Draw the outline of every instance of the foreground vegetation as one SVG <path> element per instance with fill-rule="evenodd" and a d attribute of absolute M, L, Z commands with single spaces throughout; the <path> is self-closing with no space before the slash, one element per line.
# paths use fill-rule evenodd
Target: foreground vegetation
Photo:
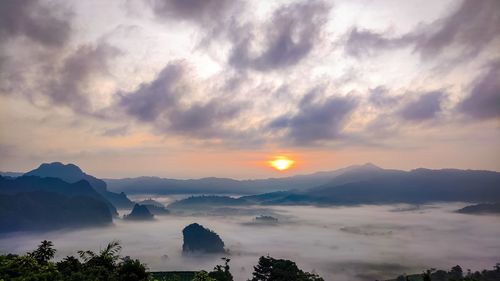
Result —
<path fill-rule="evenodd" d="M 78 251 L 78 257 L 69 256 L 57 262 L 51 261 L 56 252 L 51 241 L 43 240 L 37 249 L 24 255 L 0 255 L 0 281 L 98 281 L 102 280 L 113 281 L 233 281 L 228 258 L 222 258 L 224 264 L 215 266 L 212 271 L 186 272 L 188 274 L 169 274 L 162 277 L 152 277 L 158 275 L 148 272 L 147 267 L 138 260 L 127 257 L 121 257 L 119 254 L 121 247 L 117 241 L 110 242 L 101 252 L 85 251 Z M 293 261 L 282 259 L 276 259 L 269 256 L 261 256 L 249 281 L 325 281 L 318 275 L 302 271 Z M 496 264 L 493 270 L 486 270 L 473 272 L 469 270 L 465 273 L 458 264 L 449 271 L 430 269 L 421 274 L 402 276 L 390 281 L 500 281 L 500 264 Z"/>
<path fill-rule="evenodd" d="M 462 268 L 458 265 L 452 267 L 450 271 L 431 269 L 427 270 L 421 274 L 407 275 L 409 276 L 402 275 L 394 280 L 388 280 L 391 281 L 496 281 L 500 280 L 500 264 L 496 264 L 493 270 L 485 270 L 473 272 L 468 269 L 465 273 Z"/>
<path fill-rule="evenodd" d="M 117 241 L 110 242 L 101 252 L 85 251 L 78 251 L 78 257 L 69 256 L 58 262 L 51 261 L 56 252 L 51 241 L 43 240 L 37 249 L 24 255 L 0 255 L 0 281 L 97 281 L 101 280 L 112 281 L 182 281 L 180 276 L 172 276 L 158 280 L 153 278 L 152 274 L 148 272 L 147 267 L 138 260 L 127 257 L 121 257 L 119 254 L 121 247 Z M 254 268 L 251 281 L 324 281 L 318 275 L 301 271 L 293 261 L 281 259 L 275 259 L 269 256 L 259 258 L 258 264 Z M 223 265 L 217 265 L 211 272 L 201 271 L 195 273 L 192 281 L 233 281 L 228 258 L 223 258 Z"/>

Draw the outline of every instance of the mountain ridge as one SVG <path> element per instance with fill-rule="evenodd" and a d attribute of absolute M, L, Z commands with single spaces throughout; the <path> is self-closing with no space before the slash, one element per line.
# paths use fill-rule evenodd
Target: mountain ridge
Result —
<path fill-rule="evenodd" d="M 117 193 L 107 190 L 107 186 L 106 182 L 91 175 L 87 174 L 78 166 L 72 163 L 64 164 L 60 162 L 52 162 L 50 163 L 43 163 L 37 168 L 27 172 L 23 175 L 28 176 L 36 176 L 48 178 L 58 178 L 69 183 L 73 183 L 82 180 L 86 181 L 100 194 L 110 202 L 117 208 L 128 208 L 134 205 L 130 199 L 128 199 L 125 193 Z"/>

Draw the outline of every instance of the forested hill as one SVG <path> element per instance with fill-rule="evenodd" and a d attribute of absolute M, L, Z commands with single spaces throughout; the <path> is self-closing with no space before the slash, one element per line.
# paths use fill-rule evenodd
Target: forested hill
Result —
<path fill-rule="evenodd" d="M 451 202 L 455 201 L 470 202 L 500 202 L 500 173 L 488 171 L 462 170 L 447 169 L 443 170 L 417 169 L 408 172 L 404 171 L 380 169 L 375 169 L 368 171 L 350 171 L 336 177 L 326 184 L 304 190 L 299 190 L 269 193 L 253 196 L 247 196 L 242 199 L 263 204 L 369 204 L 402 203 Z"/>
<path fill-rule="evenodd" d="M 34 176 L 58 178 L 69 183 L 74 183 L 83 180 L 87 181 L 95 190 L 110 202 L 117 208 L 130 208 L 134 205 L 132 201 L 128 199 L 125 193 L 116 193 L 108 191 L 106 182 L 84 172 L 77 166 L 73 164 L 63 164 L 59 162 L 54 162 L 52 163 L 42 163 L 39 167 L 24 174 L 26 176 Z"/>
<path fill-rule="evenodd" d="M 84 180 L 71 184 L 56 178 L 42 178 L 34 176 L 24 176 L 16 178 L 6 178 L 0 176 L 0 231 L 5 232 L 27 230 L 43 230 L 94 225 L 100 225 L 112 223 L 112 216 L 117 214 L 116 209 Z"/>

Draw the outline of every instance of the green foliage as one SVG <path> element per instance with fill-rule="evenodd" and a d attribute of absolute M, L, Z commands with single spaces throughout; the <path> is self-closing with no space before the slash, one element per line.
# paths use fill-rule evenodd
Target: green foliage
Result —
<path fill-rule="evenodd" d="M 195 271 L 168 271 L 166 272 L 151 272 L 151 276 L 153 280 L 154 281 L 192 281 L 193 278 L 196 273 Z"/>
<path fill-rule="evenodd" d="M 261 256 L 258 263 L 254 268 L 253 278 L 249 281 L 323 281 L 323 279 L 317 275 L 300 270 L 294 262 L 289 260 L 279 259 L 275 259 L 269 256 Z"/>
<path fill-rule="evenodd" d="M 485 270 L 473 272 L 469 270 L 465 275 L 463 271 L 459 265 L 455 266 L 449 271 L 440 270 L 432 269 L 426 271 L 422 274 L 420 276 L 423 281 L 493 281 L 500 280 L 500 266 L 498 263 L 493 270 Z"/>
<path fill-rule="evenodd" d="M 209 273 L 208 272 L 209 278 L 210 277 L 218 281 L 233 281 L 233 277 L 231 273 L 230 272 L 230 267 L 229 265 L 230 259 L 229 259 L 225 257 L 221 259 L 224 261 L 224 265 L 219 265 L 215 266 L 213 271 Z"/>
<path fill-rule="evenodd" d="M 51 241 L 43 240 L 36 250 L 27 254 L 34 259 L 39 263 L 42 264 L 46 264 L 49 260 L 53 258 L 56 251 L 53 247 L 53 243 Z"/>
<path fill-rule="evenodd" d="M 118 280 L 124 281 L 128 281 L 147 280 L 149 275 L 146 271 L 146 267 L 140 261 L 136 259 L 134 260 L 129 257 L 125 257 L 119 265 L 117 270 L 118 276 Z"/>
<path fill-rule="evenodd" d="M 217 280 L 210 277 L 206 271 L 201 271 L 197 273 L 196 272 L 194 279 L 191 281 L 217 281 Z"/>
<path fill-rule="evenodd" d="M 23 256 L 11 255 L 0 255 L 0 280 L 19 281 L 94 281 L 98 280 L 117 281 L 145 281 L 149 280 L 149 274 L 145 266 L 138 260 L 134 260 L 129 257 L 120 258 L 119 253 L 121 249 L 120 244 L 116 241 L 109 243 L 106 248 L 98 253 L 90 251 L 79 251 L 79 255 L 81 260 L 70 255 L 57 263 L 50 262 L 56 252 L 51 241 L 42 241 L 39 247 L 34 251 Z"/>

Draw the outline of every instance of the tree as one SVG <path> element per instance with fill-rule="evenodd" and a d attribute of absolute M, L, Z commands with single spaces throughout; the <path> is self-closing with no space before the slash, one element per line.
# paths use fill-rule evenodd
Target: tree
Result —
<path fill-rule="evenodd" d="M 0 281 L 94 281 L 98 280 L 115 281 L 146 281 L 150 278 L 146 268 L 139 260 L 134 260 L 129 257 L 120 258 L 119 253 L 121 247 L 118 241 L 111 242 L 101 251 L 97 253 L 90 251 L 78 251 L 83 262 L 71 255 L 56 263 L 50 261 L 56 252 L 51 241 L 42 241 L 40 246 L 35 250 L 23 256 L 11 255 L 0 255 Z"/>
<path fill-rule="evenodd" d="M 28 253 L 28 256 L 31 257 L 41 264 L 47 264 L 48 261 L 54 257 L 56 251 L 53 247 L 53 242 L 45 240 L 44 239 L 35 251 Z"/>
<path fill-rule="evenodd" d="M 136 259 L 134 260 L 127 256 L 127 257 L 123 258 L 121 263 L 119 264 L 117 269 L 118 273 L 118 279 L 121 281 L 144 281 L 148 280 L 149 276 L 146 270 L 146 266 Z"/>
<path fill-rule="evenodd" d="M 115 268 L 116 263 L 119 259 L 119 255 L 118 255 L 121 250 L 121 246 L 119 241 L 113 241 L 107 244 L 105 249 L 101 250 L 98 255 L 95 252 L 87 250 L 88 251 L 78 251 L 79 256 L 84 260 L 87 265 L 94 266 L 103 266 L 109 269 Z"/>
<path fill-rule="evenodd" d="M 449 277 L 453 280 L 461 280 L 463 277 L 463 272 L 462 268 L 458 265 L 452 267 L 449 273 Z"/>
<path fill-rule="evenodd" d="M 426 271 L 422 274 L 423 281 L 431 281 L 431 270 L 428 270 Z"/>
<path fill-rule="evenodd" d="M 64 274 L 68 274 L 72 272 L 77 272 L 81 270 L 82 266 L 81 262 L 76 258 L 72 256 L 68 256 L 56 264 L 57 268 L 60 272 Z"/>
<path fill-rule="evenodd" d="M 191 281 L 218 281 L 214 279 L 210 277 L 206 271 L 201 271 L 197 273 L 196 273 L 193 280 Z"/>
<path fill-rule="evenodd" d="M 233 281 L 233 277 L 231 273 L 230 272 L 230 268 L 229 264 L 230 260 L 229 258 L 223 257 L 224 258 L 220 258 L 224 261 L 224 265 L 217 265 L 215 266 L 213 271 L 209 273 L 208 272 L 209 278 L 210 277 L 218 281 Z"/>
<path fill-rule="evenodd" d="M 269 256 L 261 256 L 258 263 L 254 268 L 253 277 L 250 281 L 323 281 L 323 279 L 317 275 L 300 270 L 297 266 L 295 262 L 289 260 L 281 259 L 275 259 Z"/>

